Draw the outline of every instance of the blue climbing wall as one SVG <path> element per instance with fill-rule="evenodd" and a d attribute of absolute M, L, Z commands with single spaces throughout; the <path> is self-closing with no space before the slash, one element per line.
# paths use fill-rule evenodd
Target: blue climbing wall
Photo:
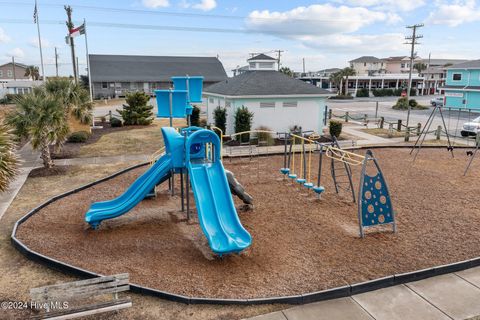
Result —
<path fill-rule="evenodd" d="M 381 172 L 379 172 L 374 176 L 365 175 L 364 178 L 361 197 L 361 223 L 363 227 L 366 227 L 384 224 L 393 223 L 394 221 L 393 211 L 390 196 L 388 190 L 387 185 Z"/>

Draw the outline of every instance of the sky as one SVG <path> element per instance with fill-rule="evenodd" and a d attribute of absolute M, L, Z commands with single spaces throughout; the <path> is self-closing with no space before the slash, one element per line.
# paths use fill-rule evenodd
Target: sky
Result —
<path fill-rule="evenodd" d="M 73 74 L 70 50 L 65 41 L 67 30 L 65 24 L 66 15 L 63 7 L 66 3 L 73 8 L 73 21 L 77 27 L 86 20 L 89 50 L 91 54 L 177 55 L 186 56 L 218 56 L 228 72 L 237 66 L 245 65 L 250 53 L 264 53 L 277 57 L 273 50 L 283 50 L 280 63 L 296 71 L 301 71 L 304 58 L 306 71 L 314 71 L 326 68 L 348 66 L 348 61 L 364 55 L 372 55 L 379 58 L 410 54 L 410 49 L 403 38 L 412 32 L 405 26 L 424 23 L 419 32 L 423 37 L 416 49 L 418 55 L 424 58 L 443 58 L 480 59 L 480 43 L 477 38 L 480 27 L 480 3 L 474 0 L 344 0 L 322 1 L 292 0 L 115 0 L 38 0 L 38 10 L 46 76 L 55 75 L 55 59 L 54 48 L 57 46 L 60 75 Z M 38 45 L 37 27 L 33 22 L 34 0 L 5 1 L 0 0 L 0 64 L 10 61 L 13 55 L 19 63 L 41 65 Z M 75 37 L 75 46 L 80 65 L 80 74 L 86 74 L 85 36 Z"/>

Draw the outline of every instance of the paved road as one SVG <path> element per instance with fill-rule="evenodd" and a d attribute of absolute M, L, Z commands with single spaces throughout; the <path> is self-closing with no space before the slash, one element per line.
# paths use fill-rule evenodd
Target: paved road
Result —
<path fill-rule="evenodd" d="M 376 111 L 376 103 L 378 100 L 378 117 L 384 116 L 387 121 L 396 121 L 400 118 L 404 124 L 406 124 L 407 112 L 402 110 L 395 110 L 391 108 L 395 103 L 398 97 L 381 97 L 377 98 L 358 98 L 352 101 L 340 100 L 328 100 L 328 106 L 333 110 L 333 114 L 342 115 L 347 111 L 355 117 L 360 117 L 365 114 L 370 118 L 374 118 Z M 459 111 L 446 109 L 444 112 L 444 118 L 450 134 L 460 136 L 460 131 L 463 124 L 476 117 L 480 116 L 480 113 Z M 411 110 L 409 126 L 413 126 L 420 122 L 423 127 L 432 111 L 432 107 L 427 110 Z M 415 98 L 421 105 L 430 105 L 430 100 L 434 96 L 420 96 Z M 441 118 L 438 113 L 431 126 L 430 130 L 434 130 L 439 124 L 443 127 Z"/>

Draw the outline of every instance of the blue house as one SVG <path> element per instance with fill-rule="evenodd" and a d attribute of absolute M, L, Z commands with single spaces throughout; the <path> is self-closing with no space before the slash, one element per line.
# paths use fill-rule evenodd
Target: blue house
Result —
<path fill-rule="evenodd" d="M 445 87 L 443 88 L 445 92 L 445 107 L 457 108 L 474 109 L 480 110 L 480 60 L 473 60 L 462 63 L 456 64 L 447 69 L 447 75 Z"/>

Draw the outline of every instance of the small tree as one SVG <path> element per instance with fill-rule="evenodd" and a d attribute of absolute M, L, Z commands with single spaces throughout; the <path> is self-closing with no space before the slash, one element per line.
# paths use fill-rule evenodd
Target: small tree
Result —
<path fill-rule="evenodd" d="M 226 127 L 226 119 L 227 115 L 226 108 L 223 108 L 219 106 L 217 106 L 214 110 L 214 114 L 213 112 L 214 118 L 214 123 L 215 127 L 217 127 L 222 130 L 222 131 L 225 135 Z"/>
<path fill-rule="evenodd" d="M 427 69 L 427 65 L 424 63 L 420 62 L 413 64 L 413 67 L 419 74 L 423 72 L 422 71 Z"/>
<path fill-rule="evenodd" d="M 200 109 L 196 106 L 194 106 L 192 112 L 191 116 L 190 117 L 190 121 L 192 126 L 199 126 L 200 120 Z"/>
<path fill-rule="evenodd" d="M 10 130 L 6 125 L 0 124 L 0 192 L 4 192 L 17 173 L 18 159 L 15 153 L 15 147 L 14 138 Z"/>
<path fill-rule="evenodd" d="M 342 131 L 342 123 L 338 121 L 331 120 L 329 124 L 329 132 L 332 137 L 334 137 L 334 135 L 337 139 L 339 137 Z"/>
<path fill-rule="evenodd" d="M 17 106 L 16 110 L 6 116 L 6 122 L 14 128 L 16 135 L 22 138 L 31 139 L 32 149 L 40 150 L 44 168 L 50 168 L 53 166 L 49 146 L 50 144 L 61 145 L 66 139 L 69 132 L 69 128 L 63 104 L 60 98 L 45 91 L 44 87 L 36 87 L 32 93 L 18 96 L 15 101 Z"/>
<path fill-rule="evenodd" d="M 131 93 L 128 93 L 126 97 L 126 105 L 123 105 L 123 110 L 116 110 L 122 116 L 125 125 L 148 125 L 152 123 L 153 119 L 153 111 L 152 113 L 153 106 L 149 105 L 150 96 L 143 92 L 135 92 Z"/>
<path fill-rule="evenodd" d="M 250 131 L 254 114 L 248 110 L 248 108 L 244 106 L 243 106 L 236 110 L 234 117 L 235 119 L 235 133 Z M 248 134 L 244 134 L 240 136 L 240 142 L 245 142 L 249 141 L 250 137 L 250 135 Z"/>
<path fill-rule="evenodd" d="M 278 70 L 282 73 L 290 77 L 293 77 L 294 76 L 294 72 L 288 67 L 282 67 Z"/>
<path fill-rule="evenodd" d="M 25 72 L 24 76 L 26 77 L 30 77 L 34 80 L 39 80 L 40 76 L 39 72 L 39 68 L 37 66 L 31 65 L 29 66 L 27 66 L 26 70 L 25 68 Z"/>

